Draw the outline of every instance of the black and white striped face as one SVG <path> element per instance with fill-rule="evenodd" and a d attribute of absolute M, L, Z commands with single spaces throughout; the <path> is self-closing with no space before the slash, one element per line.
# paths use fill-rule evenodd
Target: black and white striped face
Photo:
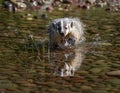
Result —
<path fill-rule="evenodd" d="M 51 25 L 51 28 L 49 28 L 49 31 L 51 31 L 50 36 L 52 39 L 54 38 L 55 40 L 51 40 L 56 42 L 54 43 L 58 43 L 57 44 L 60 48 L 64 48 L 69 46 L 70 47 L 74 45 L 75 43 L 75 39 L 73 35 L 71 35 L 71 32 L 73 28 L 73 22 L 68 20 L 62 19 L 57 19 L 59 20 L 54 20 Z M 55 38 L 54 37 L 54 35 L 56 35 Z M 55 33 L 55 34 L 52 33 L 56 32 Z"/>
<path fill-rule="evenodd" d="M 73 22 L 67 22 L 63 20 L 60 20 L 60 21 L 56 23 L 56 29 L 58 33 L 62 36 L 67 36 L 70 32 L 73 25 Z"/>
<path fill-rule="evenodd" d="M 83 31 L 84 29 L 82 28 L 84 28 L 81 21 L 79 19 L 75 18 L 57 18 L 59 19 L 54 19 L 50 24 L 48 29 L 50 38 L 51 45 L 54 45 L 52 46 L 56 45 L 61 48 L 63 49 L 66 48 L 70 48 L 75 46 L 73 45 L 79 44 L 82 36 L 83 36 L 84 32 Z"/>

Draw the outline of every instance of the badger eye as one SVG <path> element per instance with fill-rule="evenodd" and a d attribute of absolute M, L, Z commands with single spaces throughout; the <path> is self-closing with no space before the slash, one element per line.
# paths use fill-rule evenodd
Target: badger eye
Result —
<path fill-rule="evenodd" d="M 58 27 L 59 32 L 61 29 L 61 27 Z"/>
<path fill-rule="evenodd" d="M 67 25 L 64 25 L 64 28 L 67 29 L 68 28 Z"/>
<path fill-rule="evenodd" d="M 63 27 L 66 29 L 67 29 L 67 26 Z"/>

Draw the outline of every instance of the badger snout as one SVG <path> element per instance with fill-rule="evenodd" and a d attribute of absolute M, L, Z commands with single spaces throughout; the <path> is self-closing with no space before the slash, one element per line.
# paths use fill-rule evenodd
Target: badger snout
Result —
<path fill-rule="evenodd" d="M 69 37 L 68 42 L 70 45 L 74 45 L 76 40 L 74 38 L 70 38 Z"/>
<path fill-rule="evenodd" d="M 62 37 L 66 35 L 62 32 L 59 33 Z"/>

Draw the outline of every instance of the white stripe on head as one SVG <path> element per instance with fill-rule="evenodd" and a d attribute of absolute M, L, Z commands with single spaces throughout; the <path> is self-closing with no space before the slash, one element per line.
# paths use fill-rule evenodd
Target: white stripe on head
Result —
<path fill-rule="evenodd" d="M 64 33 L 64 24 L 62 19 L 61 22 L 61 32 Z"/>

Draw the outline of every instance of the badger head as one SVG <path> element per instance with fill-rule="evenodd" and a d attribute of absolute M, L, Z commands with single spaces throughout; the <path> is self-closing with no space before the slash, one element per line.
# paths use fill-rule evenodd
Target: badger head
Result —
<path fill-rule="evenodd" d="M 73 22 L 68 22 L 64 20 L 60 20 L 57 24 L 56 22 L 57 30 L 57 32 L 63 37 L 67 36 L 70 32 L 71 34 L 71 30 L 73 26 Z"/>
<path fill-rule="evenodd" d="M 56 43 L 54 44 L 58 46 L 57 47 L 64 49 L 64 48 L 68 48 L 74 45 L 76 41 L 76 37 L 74 36 L 72 35 L 74 34 L 71 34 L 74 29 L 75 25 L 74 27 L 74 22 L 70 20 L 66 19 L 55 19 L 57 20 L 53 20 L 53 21 L 49 28 L 50 36 L 51 41 Z"/>

